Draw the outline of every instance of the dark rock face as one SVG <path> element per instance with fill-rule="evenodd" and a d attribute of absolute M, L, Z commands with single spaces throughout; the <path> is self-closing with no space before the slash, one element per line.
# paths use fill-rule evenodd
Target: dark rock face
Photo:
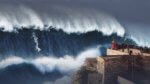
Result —
<path fill-rule="evenodd" d="M 85 66 L 81 67 L 81 68 L 77 73 L 73 75 L 72 80 L 72 84 L 101 84 L 101 79 L 102 79 L 100 75 L 97 73 L 99 72 L 87 70 Z"/>

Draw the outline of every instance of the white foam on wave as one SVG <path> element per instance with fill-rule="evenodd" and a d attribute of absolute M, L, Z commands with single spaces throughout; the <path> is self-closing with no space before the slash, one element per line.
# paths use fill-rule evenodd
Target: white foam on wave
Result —
<path fill-rule="evenodd" d="M 70 33 L 74 32 L 85 33 L 91 31 L 96 31 L 94 30 L 102 32 L 105 35 L 111 35 L 113 33 L 117 33 L 117 35 L 122 36 L 124 35 L 125 31 L 124 29 L 117 20 L 113 17 L 109 15 L 96 10 L 88 10 L 84 9 L 84 11 L 82 10 L 66 8 L 60 7 L 62 8 L 57 8 L 57 10 L 62 11 L 64 14 L 65 12 L 65 18 L 50 18 L 47 20 L 49 25 L 51 25 L 57 28 L 58 29 L 64 28 L 63 29 L 64 31 Z M 75 11 L 72 11 L 73 10 Z"/>
<path fill-rule="evenodd" d="M 138 46 L 146 47 L 150 47 L 150 38 L 149 40 L 150 32 L 149 34 L 150 30 L 150 27 L 149 29 L 150 25 L 147 25 L 143 24 L 145 25 L 141 24 L 137 24 L 133 23 L 135 24 L 129 24 L 129 22 L 126 28 L 129 35 L 128 39 L 129 38 L 133 40 L 134 41 L 135 41 Z"/>
<path fill-rule="evenodd" d="M 12 56 L 6 59 L 1 60 L 0 63 L 0 69 L 2 69 L 12 65 L 19 64 L 26 62 L 27 61 L 19 57 Z"/>
<path fill-rule="evenodd" d="M 39 48 L 38 38 L 35 34 L 34 32 L 32 35 L 32 36 L 34 40 L 35 44 L 35 48 L 37 52 L 40 52 L 41 50 L 40 46 Z"/>
<path fill-rule="evenodd" d="M 29 28 L 29 27 L 34 25 L 38 27 L 35 27 L 35 28 L 39 27 L 41 28 L 43 27 L 43 23 L 38 15 L 31 9 L 27 7 L 23 6 L 18 6 L 20 7 L 15 7 L 15 10 L 14 8 L 13 10 L 14 7 L 9 7 L 7 8 L 8 7 L 4 8 L 6 7 L 0 9 L 0 19 L 1 17 L 0 22 L 0 27 L 4 28 L 4 31 L 13 31 L 14 29 L 14 27 L 21 28 L 21 27 L 25 27 Z M 10 9 L 12 9 L 11 11 Z M 3 10 L 4 9 L 6 10 Z"/>
<path fill-rule="evenodd" d="M 100 53 L 98 48 L 94 49 L 89 49 L 83 52 L 77 56 L 75 57 L 71 56 L 67 56 L 67 55 L 63 57 L 59 58 L 52 57 L 48 57 L 44 56 L 33 59 L 26 59 L 19 57 L 16 56 L 12 57 L 12 56 L 6 59 L 4 59 L 1 61 L 0 62 L 0 69 L 6 68 L 6 67 L 16 64 L 26 63 L 34 65 L 37 69 L 41 71 L 42 73 L 49 72 L 53 71 L 54 69 L 58 69 L 59 71 L 63 73 L 63 72 L 67 72 L 72 71 L 79 69 L 79 66 L 80 68 L 82 64 L 83 65 L 85 59 L 88 58 L 92 58 L 98 56 L 100 56 Z"/>
<path fill-rule="evenodd" d="M 36 26 L 33 28 L 43 30 L 48 28 L 49 27 L 44 27 L 44 25 L 56 27 L 54 28 L 58 30 L 61 29 L 66 32 L 69 33 L 84 33 L 92 31 L 98 31 L 103 32 L 104 35 L 110 35 L 113 33 L 117 33 L 117 35 L 122 36 L 124 35 L 125 31 L 124 29 L 117 20 L 113 17 L 107 14 L 105 14 L 97 10 L 91 9 L 92 10 L 82 8 L 78 9 L 76 8 L 60 7 L 51 7 L 51 9 L 55 10 L 52 14 L 49 12 L 45 14 L 42 15 L 30 8 L 25 6 L 16 6 L 15 9 L 7 11 L 3 10 L 0 9 L 0 27 L 4 27 L 4 31 L 13 31 L 15 26 L 16 27 L 19 28 L 24 27 L 29 28 L 32 26 Z M 60 15 L 59 14 L 55 11 L 59 11 Z M 9 9 L 11 8 L 6 8 Z M 75 11 L 72 11 L 73 10 Z"/>

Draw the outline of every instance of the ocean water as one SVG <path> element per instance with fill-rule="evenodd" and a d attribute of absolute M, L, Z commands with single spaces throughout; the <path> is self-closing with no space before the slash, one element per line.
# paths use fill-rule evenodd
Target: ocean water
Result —
<path fill-rule="evenodd" d="M 91 58 L 98 56 L 102 56 L 101 55 L 105 49 L 110 47 L 110 44 L 113 39 L 115 39 L 120 43 L 129 42 L 127 43 L 132 43 L 132 40 L 128 39 L 124 37 L 117 36 L 117 34 L 113 34 L 109 36 L 105 36 L 102 32 L 95 31 L 91 31 L 86 33 L 72 33 L 68 34 L 62 30 L 57 30 L 53 29 L 45 30 L 42 31 L 37 29 L 27 29 L 23 28 L 23 29 L 16 30 L 15 32 L 9 32 L 1 31 L 0 34 L 0 54 L 0 82 L 4 84 L 11 84 L 9 83 L 16 84 L 43 84 L 51 82 L 50 84 L 56 82 L 56 84 L 62 84 L 60 81 L 66 82 L 64 84 L 70 84 L 71 80 L 71 75 L 81 67 L 84 62 L 85 59 L 90 57 Z"/>

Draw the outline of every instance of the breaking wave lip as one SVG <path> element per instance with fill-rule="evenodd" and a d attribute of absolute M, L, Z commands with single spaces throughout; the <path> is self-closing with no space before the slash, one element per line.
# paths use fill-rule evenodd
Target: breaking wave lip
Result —
<path fill-rule="evenodd" d="M 107 14 L 103 14 L 103 13 L 97 10 L 91 10 L 83 9 L 81 10 L 73 8 L 74 11 L 71 9 L 63 7 L 56 7 L 58 8 L 52 7 L 54 8 L 62 14 L 57 16 L 52 15 L 46 16 L 46 19 L 41 16 L 37 12 L 30 8 L 25 6 L 20 6 L 15 8 L 17 9 L 12 11 L 10 10 L 9 12 L 0 10 L 0 27 L 3 28 L 3 31 L 9 31 L 9 32 L 13 31 L 17 28 L 18 29 L 27 28 L 31 28 L 36 29 L 43 30 L 47 29 L 52 26 L 57 30 L 61 30 L 60 29 L 67 33 L 84 33 L 92 31 L 98 31 L 103 32 L 104 35 L 112 35 L 110 34 L 115 33 L 119 36 L 123 36 L 125 32 L 125 30 L 117 20 L 113 17 Z M 48 26 L 45 26 L 46 25 Z"/>
<path fill-rule="evenodd" d="M 100 54 L 98 47 L 97 48 L 89 49 L 81 53 L 76 57 L 66 55 L 66 56 L 60 58 L 50 57 L 43 56 L 38 58 L 32 59 L 25 59 L 20 57 L 14 56 L 12 56 L 6 59 L 1 60 L 0 63 L 0 69 L 3 69 L 7 67 L 12 65 L 16 65 L 24 63 L 31 64 L 33 65 L 42 73 L 50 72 L 54 70 L 54 69 L 58 69 L 59 71 L 63 73 L 66 72 L 73 71 L 79 69 L 79 66 L 80 68 L 82 64 L 83 66 L 84 61 L 87 57 L 90 58 L 96 57 L 101 55 Z"/>

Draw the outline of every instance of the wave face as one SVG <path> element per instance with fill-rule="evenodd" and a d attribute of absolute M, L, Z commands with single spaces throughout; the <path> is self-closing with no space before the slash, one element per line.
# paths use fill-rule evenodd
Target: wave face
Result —
<path fill-rule="evenodd" d="M 84 62 L 86 58 L 91 58 L 99 56 L 104 53 L 103 51 L 110 46 L 109 44 L 111 43 L 112 39 L 116 39 L 119 43 L 126 42 L 132 43 L 133 42 L 129 39 L 124 38 L 126 37 L 120 37 L 116 34 L 112 34 L 111 36 L 106 36 L 101 32 L 95 31 L 84 33 L 72 33 L 68 34 L 62 30 L 58 30 L 51 28 L 48 30 L 44 30 L 42 31 L 37 29 L 27 28 L 29 29 L 24 28 L 22 29 L 17 29 L 16 32 L 5 32 L 1 30 L 0 33 L 0 39 L 1 37 L 0 44 L 0 60 L 0 82 L 7 84 L 11 83 L 15 84 L 19 84 L 23 82 L 22 81 L 26 80 L 24 84 L 28 83 L 31 84 L 35 83 L 40 84 L 46 83 L 50 84 L 54 82 L 56 82 L 56 84 L 60 84 L 61 81 L 66 80 L 64 84 L 70 84 L 71 80 L 70 77 L 73 72 L 79 69 Z M 17 80 L 18 76 L 20 81 L 16 82 L 12 80 Z M 14 75 L 13 76 L 10 74 L 14 73 Z M 15 78 L 13 77 L 15 74 Z M 41 79 L 42 77 L 42 80 L 38 80 Z M 20 77 L 21 74 L 21 79 Z"/>
<path fill-rule="evenodd" d="M 48 55 L 60 57 L 66 55 L 76 55 L 82 51 L 89 48 L 94 47 L 97 45 L 103 45 L 111 43 L 112 38 L 113 39 L 117 39 L 119 43 L 124 41 L 124 39 L 123 37 L 119 37 L 115 34 L 114 34 L 110 36 L 105 36 L 101 33 L 96 31 L 80 34 L 76 33 L 68 34 L 60 30 L 51 29 L 48 31 L 43 31 L 31 29 L 21 29 L 23 30 L 19 30 L 16 32 L 6 32 L 0 31 L 0 39 L 1 37 L 0 43 L 0 47 L 1 57 L 5 58 L 11 55 L 16 56 L 20 56 L 25 58 L 37 56 L 43 55 L 46 56 L 50 56 Z"/>

